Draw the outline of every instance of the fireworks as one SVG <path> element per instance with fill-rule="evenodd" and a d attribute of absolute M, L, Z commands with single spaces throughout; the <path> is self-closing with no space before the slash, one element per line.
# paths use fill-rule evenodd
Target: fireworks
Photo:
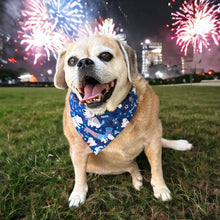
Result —
<path fill-rule="evenodd" d="M 109 19 L 104 20 L 100 18 L 98 19 L 102 22 L 98 23 L 96 19 L 95 22 L 94 29 L 85 18 L 83 6 L 80 4 L 81 0 L 23 0 L 24 9 L 22 12 L 23 21 L 21 23 L 21 29 L 18 33 L 21 39 L 20 43 L 25 46 L 25 50 L 27 54 L 26 58 L 31 55 L 34 56 L 34 64 L 38 63 L 38 61 L 47 58 L 49 61 L 52 54 L 56 58 L 57 51 L 61 50 L 66 44 L 78 37 L 81 36 L 96 34 L 108 34 L 115 35 L 119 28 L 116 28 L 114 22 L 113 24 L 113 19 Z"/>
<path fill-rule="evenodd" d="M 35 28 L 34 28 L 30 34 L 23 34 L 23 40 L 21 40 L 21 44 L 23 44 L 27 45 L 25 49 L 26 52 L 31 51 L 33 51 L 34 55 L 34 64 L 36 64 L 41 56 L 47 56 L 48 60 L 50 59 L 50 54 L 52 54 L 56 59 L 56 52 L 60 50 L 64 45 L 64 42 L 68 42 L 68 38 L 61 32 L 63 31 L 58 32 L 54 32 L 49 24 L 47 26 L 45 23 L 43 28 Z M 47 28 L 48 29 L 44 29 L 44 28 Z"/>
<path fill-rule="evenodd" d="M 190 44 L 194 47 L 193 48 L 194 53 L 201 53 L 204 47 L 207 48 L 209 47 L 211 38 L 217 46 L 220 38 L 220 22 L 218 17 L 219 15 L 219 8 L 220 4 L 214 4 L 215 0 L 212 0 L 213 4 L 210 3 L 210 0 L 194 0 L 190 3 L 185 0 L 184 2 L 177 12 L 171 14 L 173 22 L 173 29 L 171 30 L 175 32 L 174 38 L 173 36 L 172 39 L 176 39 L 176 43 L 181 47 L 181 51 L 186 55 Z"/>
<path fill-rule="evenodd" d="M 101 24 L 97 24 L 95 28 L 95 33 L 104 34 L 116 35 L 116 31 L 117 32 L 119 28 L 115 28 L 115 24 L 113 23 L 113 19 L 107 18 L 109 19 L 105 19 L 104 22 L 103 20 Z"/>
<path fill-rule="evenodd" d="M 79 1 L 73 0 L 75 1 L 63 0 L 45 0 L 45 4 L 47 9 L 48 15 L 50 19 L 55 26 L 56 30 L 62 30 L 67 34 L 71 36 L 77 35 L 79 33 L 79 29 L 82 29 L 85 19 L 83 8 L 81 4 L 79 4 Z"/>
<path fill-rule="evenodd" d="M 45 6 L 42 2 L 41 0 L 24 0 L 23 5 L 24 3 L 25 9 L 21 13 L 23 17 L 22 30 L 27 32 L 33 30 L 31 29 L 40 28 L 43 24 L 44 26 L 44 22 L 48 20 L 48 17 L 47 12 Z"/>
<path fill-rule="evenodd" d="M 119 29 L 120 28 L 115 28 L 115 22 L 114 24 L 113 19 L 108 18 L 104 20 L 100 17 L 99 19 L 101 20 L 101 25 L 96 19 L 95 22 L 95 26 L 93 29 L 91 26 L 87 21 L 85 28 L 86 28 L 87 35 L 100 34 L 116 35 L 116 34 Z"/>
<path fill-rule="evenodd" d="M 22 39 L 21 44 L 26 46 L 25 51 L 30 53 L 34 55 L 34 63 L 35 65 L 41 56 L 46 56 L 49 61 L 51 53 L 55 58 L 57 52 L 66 44 L 78 34 L 80 33 L 80 29 L 82 29 L 83 19 L 83 10 L 82 6 L 79 1 L 73 0 L 68 1 L 66 0 L 24 0 L 23 3 L 26 9 L 22 11 L 23 21 L 21 24 L 21 31 L 18 32 Z"/>

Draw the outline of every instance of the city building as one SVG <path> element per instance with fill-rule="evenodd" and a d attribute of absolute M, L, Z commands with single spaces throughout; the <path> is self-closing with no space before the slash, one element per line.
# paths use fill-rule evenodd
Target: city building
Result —
<path fill-rule="evenodd" d="M 192 57 L 181 57 L 181 74 L 183 75 L 187 74 L 191 74 L 193 70 L 192 71 L 193 59 Z"/>
<path fill-rule="evenodd" d="M 142 48 L 142 68 L 141 72 L 142 74 L 145 78 L 149 78 L 150 74 L 149 73 L 149 67 L 162 64 L 162 43 L 154 42 L 152 42 L 148 39 L 146 39 L 142 44 L 141 42 Z"/>

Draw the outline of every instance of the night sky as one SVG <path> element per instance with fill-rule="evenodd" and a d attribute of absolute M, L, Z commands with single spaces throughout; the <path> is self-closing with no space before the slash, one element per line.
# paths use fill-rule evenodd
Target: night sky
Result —
<path fill-rule="evenodd" d="M 150 38 L 157 41 L 161 41 L 166 40 L 166 36 L 163 35 L 171 32 L 166 28 L 166 25 L 171 23 L 171 16 L 170 14 L 171 10 L 168 6 L 168 3 L 172 0 L 115 0 L 108 2 L 112 2 L 110 7 L 102 7 L 101 13 L 102 17 L 108 17 L 113 18 L 116 24 L 123 28 L 125 33 L 127 37 L 128 42 L 133 48 L 138 49 L 141 42 L 143 42 L 146 38 Z M 180 5 L 177 3 L 183 1 L 179 0 L 175 5 Z M 93 2 L 104 2 L 102 1 L 97 1 L 97 0 Z M 118 9 L 118 6 L 120 6 L 121 10 Z"/>
<path fill-rule="evenodd" d="M 142 0 L 140 1 L 136 0 L 130 0 L 132 1 L 127 1 L 127 3 L 122 4 L 125 9 L 126 9 L 128 16 L 128 21 L 127 25 L 125 29 L 128 34 L 129 39 L 139 42 L 143 40 L 147 37 L 152 38 L 156 38 L 161 39 L 164 37 L 160 36 L 162 32 L 162 31 L 165 27 L 170 21 L 170 14 L 169 12 L 170 10 L 167 4 L 169 2 L 165 0 L 146 1 Z"/>
<path fill-rule="evenodd" d="M 86 4 L 85 7 L 88 21 L 93 21 L 100 16 L 104 19 L 107 18 L 113 18 L 116 26 L 123 30 L 126 35 L 126 39 L 129 45 L 130 45 L 137 51 L 140 67 L 141 57 L 141 47 L 140 43 L 144 41 L 147 38 L 155 42 L 163 42 L 163 52 L 164 57 L 168 57 L 172 56 L 177 58 L 181 56 L 180 49 L 171 38 L 172 34 L 170 30 L 166 26 L 167 24 L 171 24 L 171 10 L 177 9 L 184 0 L 176 0 L 173 4 L 174 8 L 172 9 L 168 6 L 168 2 L 173 2 L 173 0 L 85 0 Z M 0 33 L 6 36 L 9 36 L 11 40 L 7 45 L 6 52 L 8 56 L 15 56 L 18 61 L 16 64 L 5 65 L 4 68 L 17 68 L 22 67 L 38 76 L 40 71 L 45 73 L 46 69 L 51 68 L 54 70 L 55 66 L 55 59 L 53 58 L 43 66 L 35 65 L 35 66 L 29 61 L 22 61 L 24 48 L 19 43 L 15 44 L 11 41 L 17 38 L 17 32 L 19 29 L 17 19 L 21 18 L 22 0 L 0 0 Z M 15 54 L 14 50 L 16 46 L 20 50 Z"/>

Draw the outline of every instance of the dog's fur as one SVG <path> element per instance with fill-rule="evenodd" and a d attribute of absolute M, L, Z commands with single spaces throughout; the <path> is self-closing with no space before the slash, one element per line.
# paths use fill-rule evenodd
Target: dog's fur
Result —
<path fill-rule="evenodd" d="M 162 138 L 162 128 L 161 123 L 158 117 L 159 109 L 159 102 L 158 98 L 144 78 L 139 75 L 137 69 L 137 64 L 135 51 L 126 44 L 112 37 L 104 35 L 97 35 L 82 39 L 70 45 L 59 54 L 54 82 L 56 87 L 62 89 L 69 88 L 66 98 L 66 102 L 63 119 L 64 132 L 70 144 L 70 155 L 74 166 L 75 174 L 75 185 L 69 199 L 69 207 L 76 207 L 85 202 L 88 187 L 86 177 L 86 172 L 90 172 L 100 174 L 120 174 L 128 171 L 132 177 L 132 181 L 135 189 L 140 190 L 142 186 L 142 176 L 134 159 L 144 150 L 151 166 L 151 171 L 152 175 L 151 182 L 155 197 L 164 201 L 171 200 L 170 192 L 165 183 L 163 177 L 161 157 L 162 146 L 179 150 L 184 150 L 191 149 L 192 145 L 185 140 L 171 141 Z M 113 111 L 125 98 L 133 85 L 136 87 L 138 99 L 137 108 L 135 114 L 131 120 L 121 133 L 107 146 L 97 155 L 95 156 L 90 149 L 77 132 L 70 115 L 69 96 L 71 89 L 81 101 L 82 98 L 78 90 L 82 85 L 84 76 L 95 76 L 100 83 L 108 83 L 113 80 L 117 79 L 117 83 L 111 96 L 107 101 L 100 106 L 88 109 L 95 114 L 103 114 L 106 110 Z M 85 71 L 80 69 L 77 65 L 73 66 L 68 66 L 68 61 L 70 57 L 76 57 L 79 61 L 85 58 L 89 58 L 94 62 L 93 67 Z M 99 55 L 104 52 L 110 52 L 114 57 L 108 62 L 104 62 L 99 59 Z"/>

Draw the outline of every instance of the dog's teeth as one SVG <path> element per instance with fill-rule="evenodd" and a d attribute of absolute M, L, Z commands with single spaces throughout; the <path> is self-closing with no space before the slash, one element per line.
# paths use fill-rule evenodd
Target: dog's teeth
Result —
<path fill-rule="evenodd" d="M 95 99 L 93 99 L 93 101 L 98 102 L 102 101 L 101 100 L 101 96 L 97 96 L 99 97 Z"/>
<path fill-rule="evenodd" d="M 109 84 L 107 84 L 106 88 L 106 92 L 108 92 L 110 88 Z"/>
<path fill-rule="evenodd" d="M 98 101 L 100 102 L 102 97 L 100 94 L 98 97 Z"/>
<path fill-rule="evenodd" d="M 84 101 L 88 104 L 89 104 L 93 102 L 100 102 L 102 97 L 100 94 L 97 98 L 95 98 L 88 100 Z"/>

